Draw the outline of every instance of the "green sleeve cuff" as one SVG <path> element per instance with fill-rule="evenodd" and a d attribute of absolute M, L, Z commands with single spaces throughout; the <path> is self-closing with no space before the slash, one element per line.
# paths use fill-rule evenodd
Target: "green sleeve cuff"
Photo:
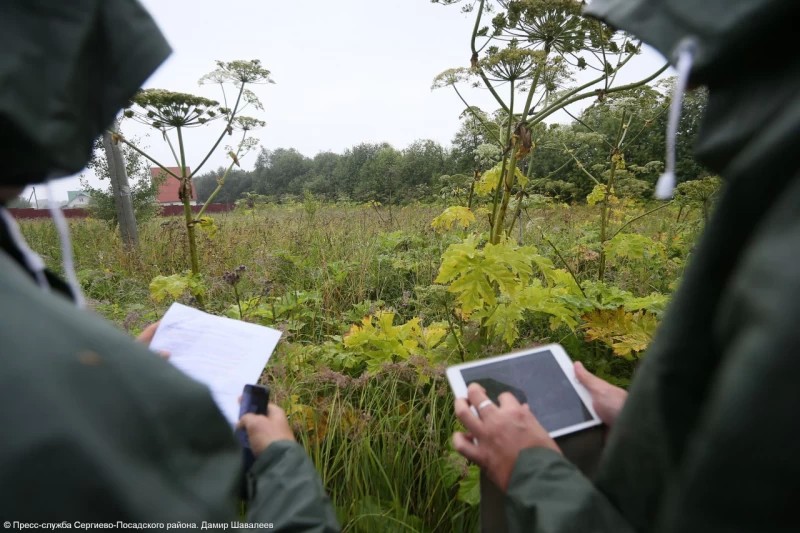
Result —
<path fill-rule="evenodd" d="M 506 515 L 510 532 L 543 532 L 554 533 L 586 531 L 617 533 L 632 532 L 631 527 L 601 492 L 568 460 L 560 454 L 547 448 L 528 448 L 521 452 L 515 464 L 506 495 Z"/>

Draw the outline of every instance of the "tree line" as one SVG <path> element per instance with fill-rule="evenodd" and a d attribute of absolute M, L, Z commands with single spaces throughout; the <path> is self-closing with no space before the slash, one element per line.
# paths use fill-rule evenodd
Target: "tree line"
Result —
<path fill-rule="evenodd" d="M 296 196 L 308 193 L 330 201 L 375 201 L 383 203 L 400 203 L 428 198 L 435 194 L 434 186 L 441 175 L 457 167 L 453 151 L 432 140 L 418 140 L 400 151 L 387 143 L 362 143 L 347 149 L 343 153 L 323 152 L 309 158 L 293 148 L 260 149 L 253 171 L 237 170 L 229 173 L 215 201 L 232 202 L 242 198 L 247 192 L 268 196 L 278 201 L 287 195 Z M 225 170 L 221 169 L 194 178 L 199 201 L 205 200 L 217 186 L 217 179 Z"/>
<path fill-rule="evenodd" d="M 429 139 L 418 140 L 400 150 L 387 143 L 361 143 L 338 153 L 323 151 L 310 158 L 293 148 L 260 149 L 253 170 L 234 169 L 229 172 L 214 202 L 232 203 L 254 195 L 278 202 L 310 194 L 327 201 L 398 203 L 433 200 L 456 190 L 468 191 L 475 178 L 499 160 L 505 147 L 497 143 L 496 133 L 502 126 L 498 117 L 475 115 L 481 111 L 469 108 L 463 114 L 460 126 L 448 147 Z M 539 125 L 532 133 L 532 151 L 521 166 L 532 176 L 526 191 L 568 202 L 583 202 L 594 184 L 588 174 L 608 168 L 609 142 L 624 127 L 628 136 L 624 152 L 625 169 L 617 181 L 618 192 L 630 196 L 649 197 L 663 167 L 669 87 L 665 84 L 658 89 L 646 86 L 598 100 L 565 123 Z M 692 156 L 692 147 L 706 101 L 706 94 L 702 89 L 685 94 L 677 148 L 677 174 L 680 181 L 699 179 L 710 175 Z M 137 152 L 123 147 L 137 218 L 148 217 L 153 213 L 157 185 L 152 183 L 147 162 Z M 115 220 L 111 189 L 91 187 L 85 180 L 83 189 L 93 196 L 94 217 Z M 200 174 L 193 179 L 199 201 L 204 202 L 216 187 L 225 168 Z M 104 153 L 98 144 L 90 165 L 98 177 L 106 180 L 108 171 Z"/>
<path fill-rule="evenodd" d="M 494 140 L 492 129 L 501 127 L 489 116 L 478 122 L 471 112 L 465 112 L 460 126 L 449 147 L 428 139 L 418 140 L 400 150 L 387 143 L 362 143 L 347 149 L 343 153 L 321 152 L 310 158 L 293 148 L 260 149 L 253 170 L 234 170 L 229 173 L 215 202 L 235 202 L 250 194 L 262 195 L 275 202 L 308 194 L 330 201 L 397 203 L 431 200 L 458 186 L 467 189 L 476 176 L 501 158 L 503 147 Z M 596 101 L 568 123 L 543 125 L 533 132 L 534 146 L 523 167 L 531 166 L 529 191 L 569 202 L 583 201 L 594 185 L 588 174 L 607 167 L 610 141 L 623 127 L 629 136 L 624 151 L 625 169 L 616 185 L 624 195 L 648 197 L 663 167 L 667 110 L 670 100 L 666 90 L 659 91 L 651 87 L 643 87 Z M 677 150 L 677 171 L 680 181 L 704 178 L 710 173 L 692 158 L 692 147 L 706 100 L 705 92 L 698 90 L 685 96 Z M 218 178 L 225 172 L 222 168 L 193 178 L 199 201 L 205 201 L 218 184 Z"/>

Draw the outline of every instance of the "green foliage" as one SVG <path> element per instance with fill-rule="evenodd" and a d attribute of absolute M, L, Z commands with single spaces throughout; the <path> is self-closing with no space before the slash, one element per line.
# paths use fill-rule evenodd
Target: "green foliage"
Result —
<path fill-rule="evenodd" d="M 196 225 L 203 231 L 208 235 L 208 237 L 213 239 L 218 233 L 218 226 L 215 224 L 214 219 L 208 216 L 201 216 L 195 220 Z"/>
<path fill-rule="evenodd" d="M 480 502 L 480 469 L 475 465 L 470 465 L 467 469 L 468 472 L 464 479 L 460 481 L 457 495 L 457 499 L 473 507 L 477 506 Z"/>
<path fill-rule="evenodd" d="M 130 188 L 131 201 L 137 223 L 141 223 L 157 215 L 161 208 L 156 201 L 159 181 L 155 180 L 139 179 L 134 181 Z M 91 201 L 88 207 L 92 217 L 109 222 L 113 225 L 118 223 L 115 198 L 110 186 L 106 190 L 93 187 L 85 180 L 82 184 L 82 190 L 90 195 Z"/>
<path fill-rule="evenodd" d="M 620 260 L 625 259 L 641 261 L 653 261 L 666 258 L 665 249 L 663 244 L 655 241 L 644 235 L 633 233 L 617 233 L 613 238 L 603 244 L 606 253 L 609 260 Z"/>
<path fill-rule="evenodd" d="M 573 201 L 577 199 L 579 194 L 579 188 L 573 183 L 566 181 L 541 178 L 531 179 L 530 188 L 533 192 L 538 193 L 546 197 L 562 201 Z"/>
<path fill-rule="evenodd" d="M 224 183 L 215 198 L 215 202 L 220 203 L 234 203 L 238 200 L 245 197 L 253 189 L 252 172 L 239 169 L 234 169 L 229 172 Z M 198 176 L 192 179 L 197 196 L 199 202 L 205 202 L 220 183 L 220 177 L 224 175 L 226 171 L 225 167 Z"/>
<path fill-rule="evenodd" d="M 658 323 L 656 316 L 644 311 L 628 312 L 621 308 L 611 310 L 595 310 L 584 316 L 585 323 L 584 327 L 587 340 L 599 340 L 610 346 L 615 354 L 628 358 L 632 358 L 645 350 L 651 341 Z"/>
<path fill-rule="evenodd" d="M 457 225 L 465 229 L 475 222 L 475 216 L 469 208 L 462 206 L 450 206 L 442 214 L 433 219 L 431 226 L 435 229 L 440 230 L 448 230 Z"/>
<path fill-rule="evenodd" d="M 158 214 L 160 207 L 157 203 L 158 188 L 165 178 L 163 177 L 151 178 L 148 162 L 140 153 L 123 144 L 121 150 L 130 186 L 130 196 L 135 218 L 140 224 Z M 82 190 L 92 198 L 88 208 L 92 217 L 109 222 L 113 225 L 117 225 L 117 212 L 113 190 L 110 184 L 104 188 L 93 188 L 84 177 L 81 182 Z M 105 151 L 102 144 L 102 138 L 97 138 L 93 144 L 93 152 L 87 168 L 93 171 L 96 177 L 103 181 L 111 179 Z"/>
<path fill-rule="evenodd" d="M 7 202 L 8 207 L 13 208 L 29 208 L 33 207 L 32 203 L 26 198 L 19 196 Z"/>
<path fill-rule="evenodd" d="M 186 273 L 165 277 L 162 273 L 181 272 L 186 259 L 181 220 L 153 219 L 141 225 L 139 257 L 130 257 L 105 224 L 91 218 L 71 223 L 80 280 L 94 308 L 133 333 L 159 317 L 174 299 L 192 303 L 193 280 L 199 282 L 210 312 L 276 327 L 285 335 L 265 371 L 276 401 L 289 413 L 296 435 L 314 459 L 343 524 L 351 531 L 374 531 L 376 527 L 436 531 L 472 531 L 478 524 L 478 471 L 450 451 L 450 436 L 459 427 L 452 412 L 453 399 L 442 370 L 446 365 L 545 342 L 562 342 L 571 356 L 613 383 L 627 385 L 637 360 L 643 356 L 691 248 L 701 216 L 700 211 L 684 209 L 681 222 L 674 222 L 682 206 L 672 203 L 643 218 L 648 208 L 621 199 L 613 206 L 615 225 L 628 223 L 617 238 L 609 239 L 611 267 L 602 282 L 597 276 L 600 246 L 596 206 L 537 203 L 530 213 L 521 245 L 505 239 L 495 245 L 476 235 L 461 240 L 455 232 L 435 233 L 429 222 L 443 211 L 441 206 L 414 205 L 395 209 L 391 225 L 370 205 L 318 203 L 311 214 L 305 203 L 273 204 L 254 196 L 252 207 L 211 218 L 218 233 L 212 242 L 204 231 L 199 233 L 207 271 L 200 282 Z M 58 270 L 60 249 L 54 227 L 43 221 L 22 222 L 24 236 Z M 228 274 L 246 264 L 246 268 L 233 285 Z M 473 228 L 486 223 L 478 205 Z"/>
<path fill-rule="evenodd" d="M 534 278 L 535 272 L 549 283 L 561 278 L 549 259 L 539 255 L 533 246 L 516 246 L 507 241 L 495 245 L 488 243 L 479 249 L 477 236 L 470 236 L 460 243 L 451 245 L 443 255 L 441 268 L 435 282 L 448 284 L 448 291 L 455 294 L 461 317 L 466 320 L 471 318 L 505 341 L 510 347 L 519 337 L 518 327 L 525 311 L 549 315 L 554 320 L 553 324 L 565 324 L 573 328 L 577 323 L 575 312 L 568 307 L 562 297 L 573 292 L 574 284 L 559 287 L 543 285 L 539 278 Z"/>
<path fill-rule="evenodd" d="M 305 445 L 319 471 L 343 525 L 349 531 L 369 532 L 378 531 L 421 531 L 442 532 L 475 530 L 478 523 L 475 468 L 468 468 L 463 459 L 454 458 L 448 443 L 455 423 L 452 408 L 453 399 L 442 373 L 430 367 L 413 367 L 405 363 L 388 364 L 375 374 L 351 377 L 314 365 L 313 359 L 296 366 L 303 371 L 289 370 L 294 357 L 303 357 L 304 350 L 290 350 L 275 356 L 276 361 L 268 368 L 270 383 L 278 402 L 290 415 L 298 440 Z M 417 380 L 420 372 L 430 373 L 430 382 L 421 386 Z"/>
<path fill-rule="evenodd" d="M 708 220 L 710 211 L 714 203 L 720 194 L 722 187 L 722 180 L 718 177 L 707 177 L 703 179 L 688 181 L 678 184 L 675 191 L 675 200 L 681 207 L 696 208 L 701 209 L 704 219 Z"/>
<path fill-rule="evenodd" d="M 592 206 L 604 201 L 606 197 L 608 188 L 605 184 L 597 184 L 592 190 L 590 194 L 586 198 L 588 205 Z"/>
<path fill-rule="evenodd" d="M 285 332 L 287 337 L 293 340 L 307 340 L 313 337 L 323 319 L 320 308 L 321 300 L 320 294 L 315 291 L 309 291 L 295 290 L 282 295 L 267 298 L 261 297 L 254 297 L 238 300 L 236 304 L 228 307 L 225 313 L 227 317 L 243 320 L 248 320 L 279 329 Z"/>
<path fill-rule="evenodd" d="M 495 166 L 485 172 L 480 179 L 475 185 L 475 193 L 481 195 L 488 195 L 494 192 L 500 184 L 502 174 L 502 163 L 497 163 Z M 518 181 L 523 188 L 527 183 L 528 179 L 519 168 L 515 168 L 514 176 Z"/>
<path fill-rule="evenodd" d="M 381 311 L 372 316 L 365 317 L 360 324 L 354 324 L 343 340 L 344 347 L 365 363 L 366 371 L 372 373 L 380 369 L 383 364 L 390 362 L 409 361 L 412 357 L 425 358 L 432 362 L 437 360 L 437 349 L 444 339 L 447 332 L 444 324 L 438 323 L 423 328 L 418 317 L 394 327 L 395 312 Z M 421 382 L 427 382 L 426 376 L 420 374 Z"/>
<path fill-rule="evenodd" d="M 206 291 L 203 278 L 188 271 L 182 274 L 175 274 L 168 276 L 157 276 L 152 279 L 149 286 L 151 298 L 157 302 L 161 302 L 166 299 L 177 300 L 188 293 L 195 297 L 202 296 Z"/>
<path fill-rule="evenodd" d="M 644 199 L 649 197 L 652 193 L 652 186 L 646 181 L 634 178 L 620 178 L 616 180 L 614 189 L 617 195 L 622 198 Z"/>

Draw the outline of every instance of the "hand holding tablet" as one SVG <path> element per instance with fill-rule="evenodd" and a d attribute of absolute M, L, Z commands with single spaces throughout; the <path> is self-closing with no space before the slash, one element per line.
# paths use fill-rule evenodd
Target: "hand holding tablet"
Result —
<path fill-rule="evenodd" d="M 487 398 L 497 404 L 501 393 L 509 391 L 520 404 L 527 404 L 534 415 L 553 438 L 602 424 L 593 408 L 590 394 L 577 380 L 572 362 L 562 347 L 556 343 L 535 348 L 453 366 L 447 369 L 448 380 L 457 398 L 467 398 L 467 386 L 475 382 L 486 391 Z"/>
<path fill-rule="evenodd" d="M 525 448 L 546 448 L 562 453 L 553 438 L 601 424 L 593 410 L 588 392 L 576 381 L 573 365 L 560 345 L 549 345 L 533 349 L 451 367 L 446 372 L 457 399 L 455 406 L 456 415 L 467 430 L 467 434 L 458 432 L 453 437 L 454 448 L 465 457 L 479 465 L 502 491 L 506 491 L 516 459 Z"/>
<path fill-rule="evenodd" d="M 521 450 L 533 447 L 544 447 L 560 453 L 559 447 L 539 423 L 526 405 L 520 404 L 511 394 L 500 394 L 500 406 L 489 400 L 483 388 L 475 383 L 468 387 L 468 399 L 457 398 L 455 408 L 456 415 L 467 429 L 468 433 L 456 433 L 453 438 L 454 448 L 468 459 L 480 466 L 494 483 L 505 492 L 507 488 L 514 465 Z M 480 412 L 480 416 L 475 416 L 473 411 L 477 405 L 484 405 Z"/>

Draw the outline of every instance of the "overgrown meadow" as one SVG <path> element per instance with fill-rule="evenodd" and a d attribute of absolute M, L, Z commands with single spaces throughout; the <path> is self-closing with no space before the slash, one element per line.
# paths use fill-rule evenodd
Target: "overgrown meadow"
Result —
<path fill-rule="evenodd" d="M 200 227 L 197 247 L 203 275 L 190 274 L 186 228 L 181 218 L 154 218 L 141 225 L 138 250 L 126 251 L 113 227 L 94 218 L 70 222 L 79 278 L 93 308 L 133 335 L 161 316 L 173 300 L 195 305 L 200 294 L 210 312 L 282 329 L 284 338 L 262 374 L 318 468 L 346 531 L 474 531 L 478 520 L 478 472 L 453 452 L 448 439 L 458 426 L 453 414 L 453 398 L 443 373 L 446 365 L 549 342 L 561 342 L 573 358 L 615 383 L 626 386 L 682 273 L 702 224 L 705 206 L 688 195 L 668 204 L 650 204 L 609 195 L 587 205 L 570 206 L 542 198 L 527 199 L 510 236 L 490 243 L 488 216 L 478 208 L 424 204 L 393 206 L 321 203 L 308 194 L 303 202 L 243 206 Z M 60 254 L 54 227 L 50 221 L 22 221 L 24 235 L 53 269 L 60 269 Z M 605 220 L 605 241 L 599 238 Z"/>

